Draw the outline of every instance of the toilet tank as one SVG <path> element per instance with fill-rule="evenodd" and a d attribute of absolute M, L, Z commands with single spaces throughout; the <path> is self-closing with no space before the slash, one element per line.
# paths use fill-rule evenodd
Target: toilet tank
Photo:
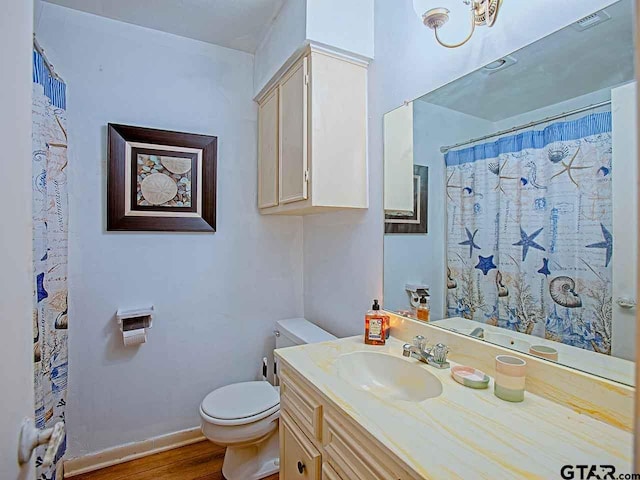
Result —
<path fill-rule="evenodd" d="M 282 320 L 276 322 L 276 348 L 282 348 L 291 346 L 323 342 L 337 339 L 334 336 L 303 318 L 296 318 L 292 319 Z"/>

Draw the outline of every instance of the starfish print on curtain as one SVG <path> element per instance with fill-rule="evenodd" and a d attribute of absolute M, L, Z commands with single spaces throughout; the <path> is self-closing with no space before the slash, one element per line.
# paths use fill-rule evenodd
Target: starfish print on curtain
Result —
<path fill-rule="evenodd" d="M 482 250 L 480 249 L 482 248 L 478 246 L 475 242 L 475 236 L 476 236 L 478 232 L 477 228 L 472 235 L 469 229 L 465 228 L 467 236 L 467 240 L 459 243 L 459 245 L 469 246 L 469 258 L 472 258 L 474 249 Z"/>
<path fill-rule="evenodd" d="M 606 253 L 605 260 L 605 267 L 608 267 L 612 257 L 613 249 L 613 236 L 605 226 L 601 223 L 602 234 L 604 238 L 604 241 L 587 245 L 586 248 L 596 248 L 605 249 Z"/>
<path fill-rule="evenodd" d="M 551 179 L 553 179 L 561 175 L 566 173 L 569 178 L 573 184 L 577 187 L 579 187 L 578 183 L 574 178 L 572 174 L 572 170 L 582 170 L 592 168 L 591 166 L 572 166 L 577 157 L 580 151 L 579 147 L 578 149 L 571 159 L 568 164 L 563 161 L 562 160 L 561 164 L 564 168 L 559 172 L 552 176 Z"/>
<path fill-rule="evenodd" d="M 494 262 L 493 263 L 494 255 L 487 257 L 478 256 L 478 264 L 474 267 L 481 271 L 485 276 L 492 270 L 497 268 Z"/>
<path fill-rule="evenodd" d="M 527 234 L 521 226 L 520 228 L 520 232 L 521 240 L 513 244 L 515 246 L 522 246 L 522 261 L 525 262 L 526 258 L 529 248 L 534 248 L 543 251 L 546 249 L 540 245 L 533 240 L 542 232 L 543 228 L 541 228 L 530 235 Z"/>

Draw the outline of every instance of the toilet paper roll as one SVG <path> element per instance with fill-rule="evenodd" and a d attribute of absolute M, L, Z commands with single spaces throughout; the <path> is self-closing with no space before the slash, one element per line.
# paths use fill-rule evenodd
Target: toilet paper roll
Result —
<path fill-rule="evenodd" d="M 124 345 L 127 346 L 139 345 L 145 343 L 147 338 L 146 337 L 146 333 L 145 329 L 134 330 L 124 331 L 123 334 Z"/>

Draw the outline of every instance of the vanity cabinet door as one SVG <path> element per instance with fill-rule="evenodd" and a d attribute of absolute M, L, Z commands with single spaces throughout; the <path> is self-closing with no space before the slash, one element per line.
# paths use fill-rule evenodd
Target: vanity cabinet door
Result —
<path fill-rule="evenodd" d="M 291 379 L 289 370 L 284 369 L 280 371 L 281 389 L 281 411 L 285 410 L 290 417 L 304 433 L 307 437 L 318 442 L 322 441 L 322 402 L 298 381 Z"/>
<path fill-rule="evenodd" d="M 323 463 L 322 468 L 322 480 L 343 480 L 335 470 L 327 463 Z"/>
<path fill-rule="evenodd" d="M 321 454 L 288 416 L 285 412 L 281 412 L 280 425 L 280 480 L 321 480 Z"/>
<path fill-rule="evenodd" d="M 323 459 L 341 478 L 351 480 L 407 480 L 419 478 L 403 469 L 387 452 L 384 446 L 374 444 L 358 431 L 358 427 L 349 420 L 341 415 L 332 415 L 327 412 L 324 416 L 325 426 L 323 430 Z"/>
<path fill-rule="evenodd" d="M 308 140 L 308 58 L 304 57 L 286 75 L 281 82 L 279 88 L 279 142 L 280 154 L 279 187 L 279 202 L 284 204 L 308 199 Z"/>
<path fill-rule="evenodd" d="M 278 167 L 279 163 L 278 132 L 278 90 L 276 87 L 262 102 L 259 107 L 259 149 L 258 172 L 258 208 L 264 208 L 272 207 L 278 205 Z"/>

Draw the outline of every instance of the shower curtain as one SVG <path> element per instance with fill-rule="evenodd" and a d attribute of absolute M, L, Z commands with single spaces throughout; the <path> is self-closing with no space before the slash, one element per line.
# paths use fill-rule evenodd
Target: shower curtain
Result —
<path fill-rule="evenodd" d="M 35 419 L 37 428 L 48 428 L 65 419 L 68 359 L 67 354 L 67 332 L 68 326 L 67 305 L 67 236 L 68 232 L 67 177 L 66 88 L 64 83 L 50 74 L 41 55 L 33 50 L 33 103 L 32 107 L 33 147 L 32 159 L 33 173 L 33 256 L 34 278 L 34 346 Z M 40 447 L 36 454 L 37 479 L 42 480 L 55 480 L 57 464 L 45 469 L 41 465 L 45 447 Z M 62 456 L 66 448 L 66 438 L 56 457 L 56 464 Z"/>
<path fill-rule="evenodd" d="M 591 114 L 573 121 L 554 123 L 541 130 L 532 130 L 468 148 L 448 152 L 445 157 L 447 169 L 447 303 L 449 316 L 458 316 L 549 339 L 605 354 L 611 354 L 612 277 L 611 261 L 613 250 L 612 225 L 612 171 L 611 112 Z"/>

